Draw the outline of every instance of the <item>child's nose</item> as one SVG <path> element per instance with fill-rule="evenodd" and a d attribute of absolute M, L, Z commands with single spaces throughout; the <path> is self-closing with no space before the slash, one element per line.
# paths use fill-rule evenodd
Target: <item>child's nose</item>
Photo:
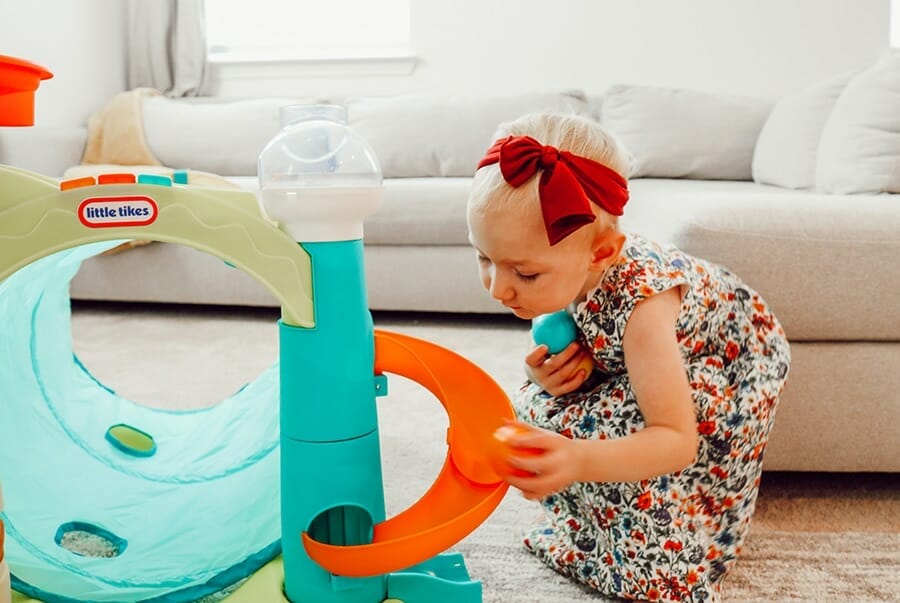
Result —
<path fill-rule="evenodd" d="M 515 297 L 515 291 L 508 279 L 506 279 L 501 275 L 495 272 L 491 279 L 490 292 L 491 296 L 501 302 L 510 300 Z"/>

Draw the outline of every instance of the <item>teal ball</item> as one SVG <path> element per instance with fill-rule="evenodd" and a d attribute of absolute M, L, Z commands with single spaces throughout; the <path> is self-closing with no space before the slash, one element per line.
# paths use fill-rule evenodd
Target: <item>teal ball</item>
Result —
<path fill-rule="evenodd" d="M 536 345 L 547 345 L 549 354 L 557 354 L 578 338 L 578 330 L 573 318 L 564 310 L 538 316 L 533 319 L 531 333 Z"/>

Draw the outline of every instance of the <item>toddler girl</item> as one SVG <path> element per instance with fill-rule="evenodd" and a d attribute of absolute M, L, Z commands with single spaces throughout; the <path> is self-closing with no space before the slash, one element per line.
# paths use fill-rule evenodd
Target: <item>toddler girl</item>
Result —
<path fill-rule="evenodd" d="M 594 121 L 572 115 L 533 114 L 501 126 L 497 139 L 478 166 L 467 210 L 470 239 L 477 252 L 480 278 L 491 295 L 523 320 L 567 308 L 580 330 L 581 339 L 554 356 L 538 345 L 525 358 L 528 379 L 513 401 L 520 420 L 535 427 L 513 437 L 512 446 L 542 450 L 542 454 L 513 455 L 508 483 L 542 504 L 546 521 L 526 535 L 525 546 L 553 569 L 609 596 L 646 600 L 715 600 L 720 582 L 738 555 L 753 512 L 759 484 L 763 453 L 789 366 L 790 353 L 784 332 L 762 298 L 727 269 L 637 236 L 618 232 L 617 221 L 627 201 L 628 157 Z M 589 354 L 595 364 L 590 374 L 580 364 Z"/>

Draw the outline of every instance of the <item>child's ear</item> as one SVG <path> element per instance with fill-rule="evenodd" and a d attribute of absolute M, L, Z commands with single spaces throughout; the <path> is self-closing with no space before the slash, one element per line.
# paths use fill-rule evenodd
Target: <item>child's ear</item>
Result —
<path fill-rule="evenodd" d="M 600 271 L 604 270 L 614 263 L 620 253 L 625 241 L 625 235 L 617 230 L 609 228 L 598 234 L 594 241 L 592 248 L 592 253 L 591 268 Z"/>

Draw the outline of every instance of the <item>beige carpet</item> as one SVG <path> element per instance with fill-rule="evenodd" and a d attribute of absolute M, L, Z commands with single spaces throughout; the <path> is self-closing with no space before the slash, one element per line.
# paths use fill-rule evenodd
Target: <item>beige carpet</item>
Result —
<path fill-rule="evenodd" d="M 900 475 L 797 474 L 766 473 L 757 514 L 743 557 L 725 584 L 725 601 L 900 601 Z M 153 406 L 187 408 L 211 405 L 233 392 L 273 362 L 277 354 L 277 311 L 176 307 L 77 304 L 74 312 L 73 331 L 76 352 L 96 377 L 126 397 Z M 511 492 L 492 517 L 455 549 L 465 553 L 470 574 L 484 583 L 485 601 L 501 603 L 524 602 L 558 603 L 598 599 L 540 564 L 520 547 L 520 533 L 538 514 L 537 507 Z M 447 422 L 439 403 L 423 388 L 401 378 L 391 377 L 390 396 L 378 399 L 388 513 L 397 513 L 419 497 L 435 477 L 445 452 L 444 435 Z M 522 353 L 528 339 L 525 323 L 500 317 L 418 316 L 375 314 L 376 327 L 398 331 L 441 344 L 471 359 L 491 374 L 508 392 L 520 382 Z"/>

